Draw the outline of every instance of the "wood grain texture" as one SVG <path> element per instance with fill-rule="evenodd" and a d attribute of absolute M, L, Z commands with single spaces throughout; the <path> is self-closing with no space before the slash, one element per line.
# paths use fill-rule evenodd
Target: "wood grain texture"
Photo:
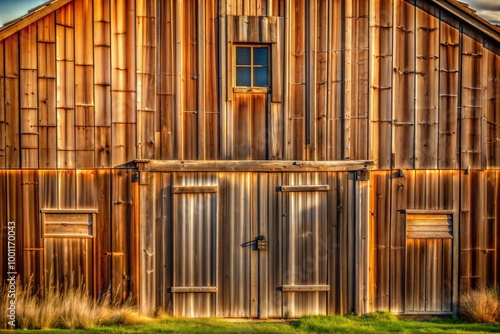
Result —
<path fill-rule="evenodd" d="M 438 168 L 457 168 L 459 164 L 458 148 L 459 142 L 458 119 L 459 70 L 459 50 L 460 42 L 458 30 L 443 22 L 440 23 L 440 65 L 439 114 L 439 131 L 438 164 Z"/>
<path fill-rule="evenodd" d="M 387 169 L 391 167 L 391 154 L 392 140 L 391 135 L 392 113 L 392 95 L 393 89 L 392 85 L 393 43 L 394 28 L 393 23 L 393 5 L 392 1 L 382 0 L 375 0 L 370 2 L 370 61 L 369 65 L 370 69 L 370 100 L 369 104 L 370 114 L 370 143 L 369 158 L 374 160 L 379 169 Z"/>
<path fill-rule="evenodd" d="M 416 114 L 415 137 L 415 168 L 426 169 L 436 169 L 438 157 L 438 128 L 439 110 L 438 106 L 439 100 L 439 62 L 440 54 L 439 39 L 440 35 L 438 18 L 432 16 L 419 9 L 416 10 L 415 35 L 416 42 L 415 57 L 415 69 L 416 73 L 415 92 L 415 110 Z"/>
<path fill-rule="evenodd" d="M 392 138 L 394 159 L 392 163 L 394 168 L 410 169 L 414 167 L 415 161 L 415 136 L 415 52 L 415 8 L 404 1 L 398 0 L 394 0 L 394 28 L 393 79 L 393 113 Z"/>

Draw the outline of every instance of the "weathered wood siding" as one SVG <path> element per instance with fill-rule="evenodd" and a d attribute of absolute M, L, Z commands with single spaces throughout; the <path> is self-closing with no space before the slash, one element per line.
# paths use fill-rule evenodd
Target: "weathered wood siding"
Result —
<path fill-rule="evenodd" d="M 9 221 L 16 222 L 16 266 L 23 284 L 31 283 L 34 289 L 43 288 L 45 284 L 53 283 L 66 288 L 84 283 L 86 288 L 94 294 L 99 295 L 108 292 L 119 300 L 125 300 L 131 295 L 135 297 L 138 293 L 137 242 L 135 236 L 138 230 L 136 215 L 137 187 L 132 181 L 132 174 L 130 170 L 106 171 L 87 170 L 41 171 L 0 171 L 0 225 L 2 232 L 0 241 L 3 255 L 7 247 L 5 230 Z M 76 212 L 96 212 L 95 219 L 92 223 L 93 238 L 67 237 L 43 237 L 42 212 L 47 210 L 69 214 Z M 7 272 L 7 259 L 5 255 L 0 261 L 0 276 L 3 281 Z"/>
<path fill-rule="evenodd" d="M 403 0 L 342 1 L 306 0 L 276 1 L 266 0 L 245 1 L 75 0 L 0 42 L 0 86 L 5 94 L 0 95 L 0 168 L 42 168 L 79 169 L 110 168 L 137 158 L 160 159 L 283 159 L 316 160 L 373 159 L 379 169 L 479 169 L 500 167 L 498 113 L 500 45 L 444 11 L 424 2 L 415 5 Z M 270 91 L 258 98 L 252 93 L 233 93 L 234 46 L 240 43 L 256 43 L 271 46 Z M 251 112 L 254 108 L 262 111 L 264 117 L 257 124 Z"/>
<path fill-rule="evenodd" d="M 140 191 L 140 206 L 145 206 L 141 216 L 142 246 L 144 250 L 141 254 L 141 292 L 139 297 L 143 311 L 151 311 L 158 307 L 170 310 L 177 316 L 205 316 L 278 318 L 308 314 L 330 314 L 363 311 L 365 294 L 357 294 L 355 277 L 368 286 L 368 275 L 363 273 L 363 265 L 368 269 L 367 245 L 361 242 L 361 234 L 367 236 L 361 226 L 367 226 L 362 214 L 355 213 L 361 198 L 367 198 L 369 181 L 355 181 L 356 173 L 341 172 L 303 173 L 253 173 L 249 172 L 193 173 L 141 172 Z M 257 250 L 257 238 L 261 235 L 267 239 L 267 250 Z M 319 190 L 297 188 L 293 186 L 320 186 Z M 354 266 L 353 257 L 358 257 L 360 265 Z"/>
<path fill-rule="evenodd" d="M 279 317 L 385 310 L 396 312 L 455 312 L 458 293 L 485 284 L 500 285 L 500 42 L 428 1 L 392 0 L 74 0 L 0 41 L 0 248 L 5 252 L 7 221 L 17 222 L 16 262 L 24 284 L 31 280 L 37 288 L 50 283 L 71 287 L 82 282 L 97 296 L 110 289 L 112 296 L 124 300 L 132 295 L 145 313 L 162 307 L 182 316 Z M 234 89 L 235 45 L 268 45 L 270 58 L 269 89 L 256 92 Z M 92 237 L 44 237 L 44 211 L 92 213 Z M 409 238 L 406 232 L 407 210 L 437 211 L 452 218 L 452 238 Z M 368 176 L 348 168 L 326 171 L 327 163 L 348 160 L 374 160 L 374 171 Z M 151 159 L 152 171 L 117 168 L 136 159 Z M 258 236 L 267 237 L 267 250 L 256 250 Z M 0 279 L 6 274 L 6 257 L 0 257 Z M 164 161 L 189 161 L 169 170 Z M 209 159 L 204 171 L 196 170 L 196 164 Z M 439 281 L 441 287 L 433 288 L 430 281 Z"/>

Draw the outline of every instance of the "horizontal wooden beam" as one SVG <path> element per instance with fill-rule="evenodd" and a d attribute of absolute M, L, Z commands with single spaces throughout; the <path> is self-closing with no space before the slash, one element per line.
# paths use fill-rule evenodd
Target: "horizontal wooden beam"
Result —
<path fill-rule="evenodd" d="M 217 186 L 215 185 L 213 186 L 172 186 L 171 193 L 174 194 L 199 193 L 216 193 L 217 191 Z"/>
<path fill-rule="evenodd" d="M 282 292 L 309 292 L 326 291 L 330 291 L 330 286 L 328 285 L 283 285 L 282 288 Z"/>
<path fill-rule="evenodd" d="M 365 160 L 353 161 L 349 160 L 335 161 L 299 161 L 277 160 L 186 160 L 182 161 L 170 160 L 136 160 L 135 165 L 141 172 L 310 172 L 343 171 L 356 171 L 366 169 L 372 169 L 374 165 L 373 161 Z M 130 163 L 126 165 L 130 168 Z"/>
<path fill-rule="evenodd" d="M 73 0 L 55 0 L 43 6 L 42 6 L 36 10 L 29 13 L 17 20 L 12 22 L 13 23 L 0 30 L 0 41 L 19 31 L 47 15 L 62 7 Z"/>
<path fill-rule="evenodd" d="M 404 210 L 404 213 L 409 214 L 429 215 L 437 215 L 439 214 L 444 215 L 448 215 L 453 214 L 456 212 L 453 210 L 448 210 L 428 209 L 430 210 L 422 209 L 408 209 Z"/>
<path fill-rule="evenodd" d="M 171 287 L 171 292 L 174 293 L 214 293 L 218 291 L 217 287 L 215 286 L 200 286 L 196 287 Z"/>
<path fill-rule="evenodd" d="M 288 185 L 286 186 L 281 186 L 280 189 L 281 192 L 312 192 L 325 191 L 329 191 L 331 186 L 327 185 Z"/>
<path fill-rule="evenodd" d="M 41 209 L 40 212 L 50 214 L 50 213 L 57 214 L 91 214 L 96 213 L 99 211 L 96 209 L 60 209 L 62 210 L 54 209 Z"/>

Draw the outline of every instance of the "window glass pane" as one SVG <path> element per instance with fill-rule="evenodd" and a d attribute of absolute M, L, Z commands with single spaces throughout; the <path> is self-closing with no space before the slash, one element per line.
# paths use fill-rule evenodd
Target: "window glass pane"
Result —
<path fill-rule="evenodd" d="M 248 47 L 237 47 L 236 50 L 236 64 L 239 65 L 250 65 L 251 58 L 250 55 L 250 48 Z"/>
<path fill-rule="evenodd" d="M 259 87 L 267 87 L 268 85 L 268 67 L 261 67 L 259 68 L 254 68 L 254 86 Z"/>
<path fill-rule="evenodd" d="M 247 87 L 251 86 L 250 69 L 251 68 L 236 68 L 236 86 L 247 86 Z"/>
<path fill-rule="evenodd" d="M 253 49 L 254 53 L 254 65 L 262 65 L 267 66 L 268 64 L 268 48 L 255 48 Z"/>

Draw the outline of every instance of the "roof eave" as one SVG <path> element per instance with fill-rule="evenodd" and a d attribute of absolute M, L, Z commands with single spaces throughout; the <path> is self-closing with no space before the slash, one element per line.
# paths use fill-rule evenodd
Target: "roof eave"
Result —
<path fill-rule="evenodd" d="M 459 19 L 471 25 L 489 37 L 500 43 L 500 29 L 478 15 L 467 12 L 459 2 L 454 0 L 449 0 L 445 1 L 441 0 L 429 0 L 434 4 L 456 16 Z"/>

